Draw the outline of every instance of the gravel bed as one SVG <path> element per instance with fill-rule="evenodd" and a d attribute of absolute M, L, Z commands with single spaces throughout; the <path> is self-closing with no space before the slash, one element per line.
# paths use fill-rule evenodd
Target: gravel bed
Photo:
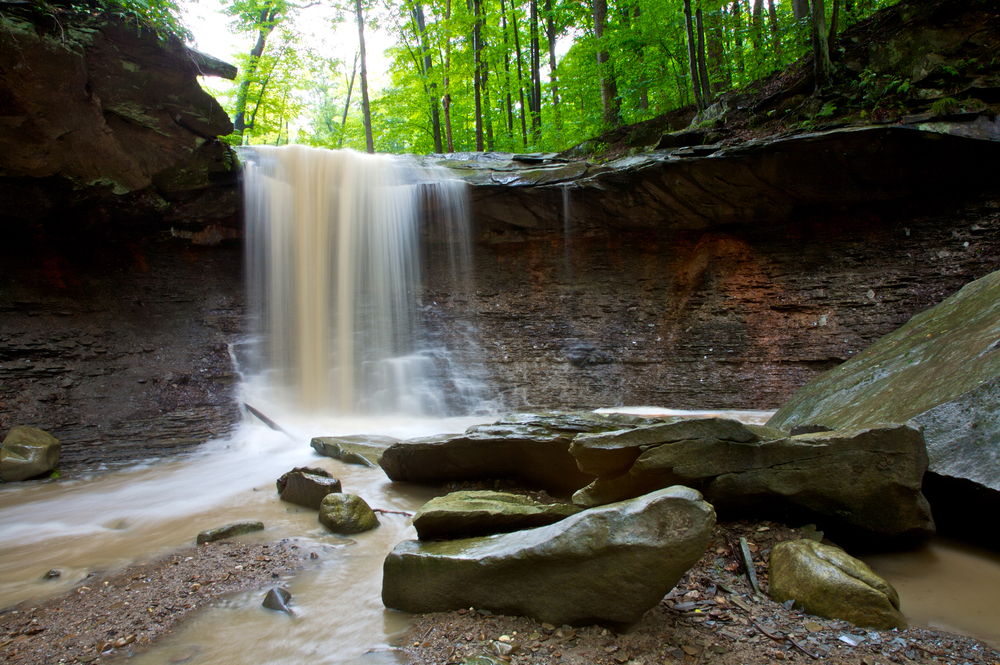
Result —
<path fill-rule="evenodd" d="M 88 663 L 94 665 L 130 656 L 170 629 L 192 612 L 234 592 L 264 587 L 277 582 L 299 568 L 310 553 L 290 539 L 265 544 L 224 541 L 183 549 L 162 559 L 140 562 L 109 574 L 93 573 L 69 594 L 34 605 L 26 603 L 0 611 L 0 662 L 16 664 Z"/>

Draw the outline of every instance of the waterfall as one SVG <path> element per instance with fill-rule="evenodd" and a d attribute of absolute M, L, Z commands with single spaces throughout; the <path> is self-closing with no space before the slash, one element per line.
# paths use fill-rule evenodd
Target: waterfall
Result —
<path fill-rule="evenodd" d="M 246 217 L 248 294 L 254 357 L 274 397 L 304 410 L 343 413 L 400 413 L 441 415 L 469 408 L 468 381 L 457 377 L 446 350 L 432 344 L 422 324 L 420 245 L 421 209 L 432 208 L 440 213 L 436 225 L 458 230 L 459 238 L 451 238 L 455 279 L 468 278 L 469 254 L 464 184 L 387 156 L 364 155 L 345 150 L 332 151 L 294 145 L 281 147 L 255 146 L 241 149 Z"/>

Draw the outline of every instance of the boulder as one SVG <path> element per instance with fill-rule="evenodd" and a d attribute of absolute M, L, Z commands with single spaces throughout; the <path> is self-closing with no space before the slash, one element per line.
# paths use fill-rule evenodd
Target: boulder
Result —
<path fill-rule="evenodd" d="M 403 541 L 385 559 L 382 594 L 385 607 L 418 613 L 438 612 L 472 606 L 510 615 L 523 615 L 556 625 L 599 623 L 625 627 L 638 621 L 648 609 L 653 608 L 705 551 L 715 520 L 715 511 L 696 491 L 674 486 L 625 502 L 589 509 L 551 525 L 513 533 L 458 540 L 430 542 Z"/>
<path fill-rule="evenodd" d="M 326 496 L 322 501 L 319 511 L 319 521 L 334 533 L 343 534 L 351 534 L 364 532 L 376 528 L 379 524 L 378 518 L 368 504 L 359 496 L 347 494 L 334 493 Z"/>
<path fill-rule="evenodd" d="M 376 435 L 352 435 L 337 437 L 317 437 L 312 439 L 310 445 L 318 454 L 336 459 L 349 464 L 355 464 L 370 467 L 377 467 L 379 459 L 385 449 L 398 442 L 395 438 Z"/>
<path fill-rule="evenodd" d="M 879 630 L 904 629 L 908 626 L 899 609 L 899 597 L 894 588 L 862 562 L 850 556 L 840 549 L 810 540 L 785 541 L 774 546 L 770 554 L 769 595 L 778 602 L 793 600 L 808 613 L 827 618 L 847 620 L 858 626 L 874 628 Z"/>
<path fill-rule="evenodd" d="M 298 473 L 311 475 L 328 478 L 332 478 L 331 473 L 320 467 L 295 467 L 290 471 L 283 474 L 276 480 L 276 487 L 279 494 L 284 492 L 288 477 L 292 474 Z"/>
<path fill-rule="evenodd" d="M 574 495 L 574 502 L 583 505 L 597 505 L 636 496 L 669 485 L 681 484 L 699 489 L 721 514 L 729 517 L 770 515 L 780 519 L 792 515 L 831 527 L 884 538 L 906 535 L 924 535 L 935 530 L 929 506 L 920 489 L 927 462 L 921 431 L 905 425 L 889 425 L 878 428 L 861 428 L 742 443 L 711 438 L 692 439 L 648 447 L 624 475 L 598 479 Z"/>
<path fill-rule="evenodd" d="M 571 441 L 576 434 L 617 430 L 646 424 L 648 419 L 617 414 L 581 413 L 516 414 L 492 424 L 471 427 L 464 434 L 436 436 L 397 443 L 385 450 L 379 462 L 391 480 L 435 484 L 456 480 L 513 478 L 556 495 L 567 495 L 589 483 L 594 477 L 580 471 L 574 458 L 569 451 Z"/>
<path fill-rule="evenodd" d="M 739 421 L 723 418 L 694 418 L 672 417 L 659 422 L 625 430 L 602 433 L 577 435 L 571 444 L 570 452 L 576 458 L 579 470 L 600 477 L 614 476 L 628 471 L 644 450 L 652 446 L 687 440 L 714 439 L 744 443 L 755 442 L 760 438 Z"/>
<path fill-rule="evenodd" d="M 877 422 L 905 422 L 911 420 L 923 427 L 931 473 L 967 481 L 1000 493 L 1000 421 L 994 415 L 1000 407 L 1000 295 L 1000 271 L 970 283 L 937 306 L 924 311 L 847 362 L 803 386 L 769 421 L 767 425 L 787 430 L 800 425 L 819 425 L 832 428 L 865 427 Z"/>
<path fill-rule="evenodd" d="M 11 429 L 0 447 L 0 482 L 22 481 L 49 472 L 58 464 L 62 446 L 57 438 L 42 430 L 25 426 L 18 426 Z"/>
<path fill-rule="evenodd" d="M 263 523 L 259 521 L 244 521 L 233 523 L 200 532 L 197 537 L 197 544 L 202 544 L 247 534 L 265 529 Z"/>
<path fill-rule="evenodd" d="M 544 504 L 536 502 L 527 496 L 493 491 L 459 491 L 432 499 L 417 512 L 412 521 L 420 540 L 452 539 L 473 537 L 514 531 L 548 525 L 580 512 L 582 508 L 568 504 Z"/>
<path fill-rule="evenodd" d="M 332 493 L 338 493 L 342 491 L 340 479 L 299 472 L 285 474 L 284 490 L 280 492 L 280 500 L 318 510 L 326 496 Z"/>

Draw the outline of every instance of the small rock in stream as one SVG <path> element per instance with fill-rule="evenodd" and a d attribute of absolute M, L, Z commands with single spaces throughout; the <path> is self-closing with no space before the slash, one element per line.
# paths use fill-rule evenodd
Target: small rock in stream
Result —
<path fill-rule="evenodd" d="M 245 534 L 265 529 L 263 523 L 259 521 L 245 521 L 234 523 L 208 530 L 199 533 L 196 541 L 199 545 Z"/>
<path fill-rule="evenodd" d="M 286 613 L 293 616 L 293 611 L 289 608 L 288 603 L 291 599 L 291 595 L 289 591 L 281 587 L 273 587 L 267 593 L 262 604 L 265 608 Z"/>

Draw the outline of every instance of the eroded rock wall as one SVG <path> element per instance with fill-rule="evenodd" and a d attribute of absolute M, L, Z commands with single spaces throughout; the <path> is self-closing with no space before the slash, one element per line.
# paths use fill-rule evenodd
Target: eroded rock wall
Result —
<path fill-rule="evenodd" d="M 967 283 L 1000 267 L 1000 200 L 988 197 L 964 203 L 896 204 L 827 215 L 814 214 L 775 224 L 678 231 L 618 228 L 573 233 L 574 201 L 570 197 L 570 235 L 560 229 L 536 230 L 476 221 L 475 279 L 469 297 L 454 297 L 441 267 L 447 264 L 440 245 L 432 254 L 427 306 L 429 317 L 441 330 L 462 313 L 470 313 L 481 331 L 482 343 L 473 355 L 486 367 L 508 408 L 590 407 L 651 404 L 671 408 L 777 409 L 803 383 L 840 363 Z"/>

